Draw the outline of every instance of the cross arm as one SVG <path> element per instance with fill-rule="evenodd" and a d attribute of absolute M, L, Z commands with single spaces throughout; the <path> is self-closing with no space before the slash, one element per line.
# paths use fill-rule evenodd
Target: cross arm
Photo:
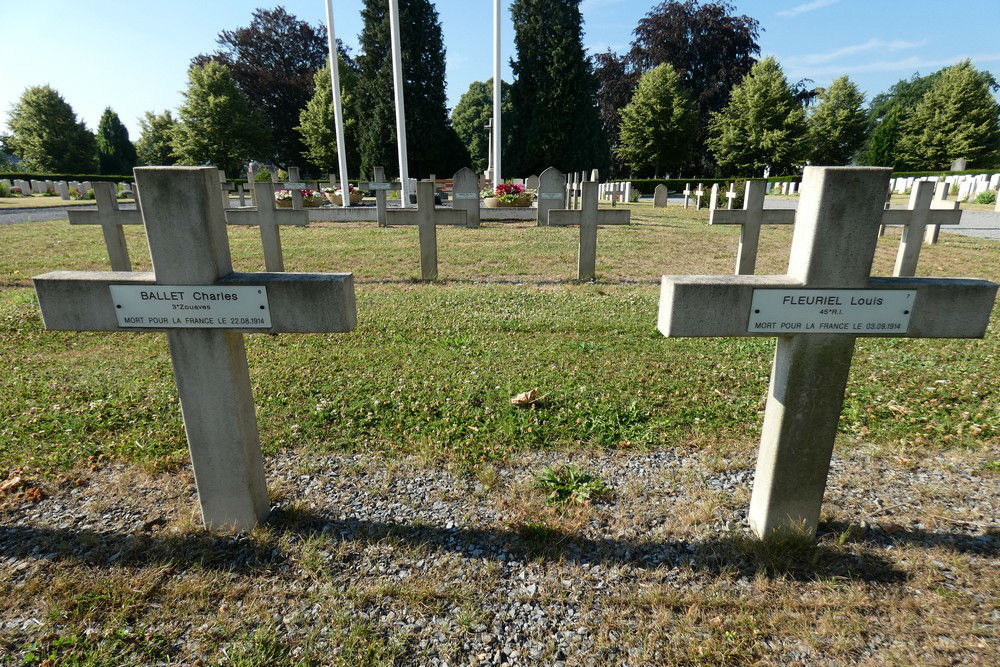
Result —
<path fill-rule="evenodd" d="M 805 285 L 787 276 L 662 276 L 657 327 L 667 337 L 732 337 L 781 335 L 776 331 L 748 331 L 754 294 L 756 289 L 808 289 Z M 979 338 L 984 336 L 998 288 L 996 283 L 972 279 L 910 278 L 870 278 L 865 290 L 904 290 L 916 292 L 906 333 L 859 332 L 854 335 L 890 337 Z"/>
<path fill-rule="evenodd" d="M 630 225 L 630 209 L 623 209 L 613 210 L 603 209 L 598 211 L 598 225 Z"/>
<path fill-rule="evenodd" d="M 228 330 L 250 333 L 283 333 L 346 332 L 356 328 L 356 308 L 352 274 L 248 273 L 233 272 L 215 281 L 214 286 L 266 286 L 271 328 L 232 328 Z M 109 285 L 156 286 L 155 275 L 150 272 L 102 272 L 56 271 L 37 276 L 33 280 L 46 329 L 58 330 L 111 331 L 125 330 L 119 326 Z M 162 328 L 128 328 L 129 331 L 162 331 Z"/>
<path fill-rule="evenodd" d="M 465 226 L 467 222 L 467 212 L 463 209 L 455 209 L 444 207 L 436 207 L 433 214 L 434 225 L 444 225 Z M 420 210 L 411 208 L 404 209 L 386 209 L 387 224 L 400 226 L 407 225 L 419 225 Z"/>
<path fill-rule="evenodd" d="M 956 225 L 961 223 L 962 211 L 957 209 L 932 208 L 927 211 L 925 220 L 926 224 L 935 225 Z M 913 220 L 914 211 L 907 209 L 890 209 L 883 211 L 882 224 L 888 226 L 909 225 Z"/>
<path fill-rule="evenodd" d="M 738 225 L 746 223 L 747 210 L 742 209 L 714 209 L 710 211 L 709 224 Z M 761 224 L 768 225 L 790 225 L 795 223 L 795 209 L 764 209 L 762 213 Z"/>
<path fill-rule="evenodd" d="M 248 207 L 237 209 L 225 209 L 226 224 L 237 226 L 256 226 L 260 224 L 258 218 L 259 213 L 257 207 Z M 276 209 L 272 212 L 275 217 L 275 224 L 282 225 L 307 226 L 309 221 L 307 210 Z"/>
<path fill-rule="evenodd" d="M 358 189 L 363 190 L 376 190 L 397 191 L 401 190 L 401 183 L 397 182 L 393 182 L 389 183 L 385 182 L 370 181 L 368 182 L 362 182 L 358 184 Z"/>
<path fill-rule="evenodd" d="M 101 225 L 101 212 L 96 209 L 85 210 L 67 209 L 70 225 Z M 129 210 L 117 209 L 115 212 L 115 224 L 126 225 L 139 225 L 143 224 L 141 213 L 137 210 Z"/>
<path fill-rule="evenodd" d="M 561 209 L 550 209 L 548 212 L 548 222 L 549 226 L 571 226 L 580 225 L 582 217 L 579 210 Z"/>

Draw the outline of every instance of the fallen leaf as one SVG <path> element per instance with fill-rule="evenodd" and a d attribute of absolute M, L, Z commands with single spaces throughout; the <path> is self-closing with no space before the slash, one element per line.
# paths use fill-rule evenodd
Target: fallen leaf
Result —
<path fill-rule="evenodd" d="M 7 480 L 0 484 L 0 494 L 5 494 L 18 489 L 25 482 L 21 476 L 15 476 Z"/>
<path fill-rule="evenodd" d="M 513 405 L 529 405 L 535 403 L 538 399 L 537 395 L 538 391 L 537 387 L 521 393 L 510 399 Z"/>

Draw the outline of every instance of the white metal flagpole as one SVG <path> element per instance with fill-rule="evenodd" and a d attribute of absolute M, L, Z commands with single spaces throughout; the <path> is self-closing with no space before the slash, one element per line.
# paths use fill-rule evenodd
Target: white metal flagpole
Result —
<path fill-rule="evenodd" d="M 501 158 L 501 92 L 502 88 L 501 67 L 500 26 L 501 12 L 500 0 L 494 0 L 494 30 L 493 107 L 493 129 L 492 133 L 493 149 L 493 164 L 494 168 L 493 179 L 493 188 L 502 183 Z"/>
<path fill-rule="evenodd" d="M 393 69 L 397 139 L 397 147 L 401 185 L 401 206 L 405 207 L 409 206 L 408 173 L 404 103 L 399 22 L 398 0 L 389 0 L 390 20 L 390 29 Z"/>
<path fill-rule="evenodd" d="M 340 176 L 342 207 L 350 207 L 350 197 L 344 131 L 344 124 L 339 76 L 339 66 L 336 48 L 336 40 L 333 17 L 332 0 L 326 0 L 326 7 L 328 27 L 328 42 L 332 92 L 334 106 L 336 138 Z"/>

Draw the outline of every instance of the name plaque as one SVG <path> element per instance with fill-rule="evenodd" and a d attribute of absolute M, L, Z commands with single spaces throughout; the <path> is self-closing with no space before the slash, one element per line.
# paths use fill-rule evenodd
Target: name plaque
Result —
<path fill-rule="evenodd" d="M 160 285 L 137 286 L 131 285 L 109 285 L 119 327 L 131 328 L 271 328 L 271 319 L 265 286 L 224 286 Z"/>
<path fill-rule="evenodd" d="M 454 193 L 454 200 L 471 200 L 478 201 L 480 198 L 479 194 L 475 193 Z"/>
<path fill-rule="evenodd" d="M 306 183 L 302 182 L 289 182 L 283 184 L 284 189 L 306 189 Z"/>
<path fill-rule="evenodd" d="M 564 200 L 565 195 L 561 193 L 543 192 L 538 195 L 540 199 L 549 200 Z"/>
<path fill-rule="evenodd" d="M 388 183 L 369 183 L 367 189 L 375 191 L 382 190 L 391 190 L 394 184 Z"/>
<path fill-rule="evenodd" d="M 754 289 L 747 331 L 783 334 L 802 333 L 888 334 L 899 335 L 907 332 L 916 291 L 900 290 L 838 289 L 834 290 L 812 289 Z"/>

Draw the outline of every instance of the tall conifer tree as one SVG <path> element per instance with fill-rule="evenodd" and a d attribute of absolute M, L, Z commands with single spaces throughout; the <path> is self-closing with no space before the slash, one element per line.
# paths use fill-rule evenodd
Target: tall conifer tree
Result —
<path fill-rule="evenodd" d="M 515 80 L 511 87 L 511 126 L 512 140 L 509 157 L 504 155 L 504 173 L 509 174 L 539 173 L 550 165 L 565 171 L 597 169 L 605 171 L 609 163 L 609 149 L 596 102 L 598 82 L 582 45 L 582 19 L 579 0 L 514 0 L 511 10 L 515 35 L 516 58 L 511 62 Z"/>
<path fill-rule="evenodd" d="M 99 122 L 96 136 L 99 165 L 101 174 L 129 175 L 136 163 L 136 150 L 129 138 L 127 129 L 113 110 L 109 107 L 104 110 Z"/>
<path fill-rule="evenodd" d="M 438 14 L 430 0 L 399 0 L 401 43 L 409 172 L 412 177 L 425 177 L 432 173 L 449 175 L 469 162 L 468 153 L 449 122 L 445 82 L 446 56 Z M 387 175 L 399 174 L 397 157 L 388 4 L 383 0 L 365 0 L 362 11 L 363 27 L 360 37 L 360 54 L 356 60 L 359 70 L 357 116 L 360 120 L 361 168 L 363 175 L 372 176 L 374 166 L 385 166 Z"/>

